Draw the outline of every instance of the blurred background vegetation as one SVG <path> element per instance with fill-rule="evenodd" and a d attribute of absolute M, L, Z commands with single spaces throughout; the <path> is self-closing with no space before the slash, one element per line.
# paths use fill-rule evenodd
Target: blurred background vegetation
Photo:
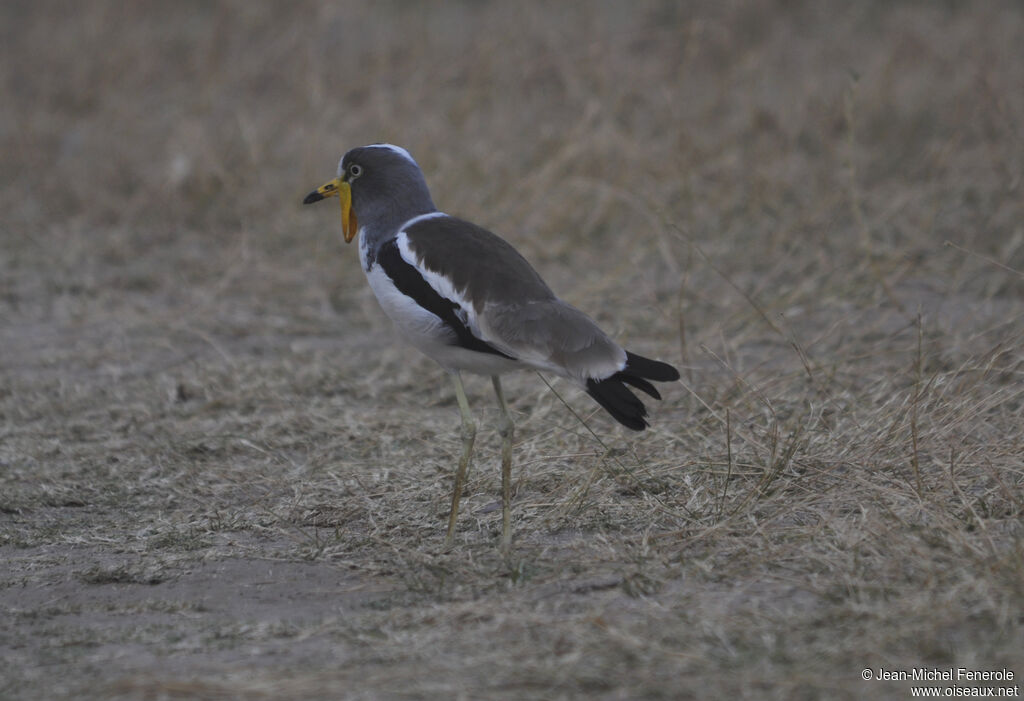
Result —
<path fill-rule="evenodd" d="M 573 285 L 617 286 L 614 281 L 586 282 L 579 273 L 593 270 L 631 285 L 632 277 L 609 261 L 620 260 L 671 288 L 689 270 L 695 305 L 716 275 L 692 263 L 692 240 L 738 275 L 757 275 L 762 289 L 796 284 L 808 265 L 841 273 L 870 256 L 923 273 L 971 277 L 988 292 L 1020 288 L 1020 280 L 941 246 L 947 240 L 1021 269 L 1024 79 L 1017 49 L 1022 29 L 1020 6 L 1013 3 L 665 2 L 605 3 L 63 3 L 8 2 L 1 8 L 3 52 L 1 122 L 4 298 L 25 308 L 53 295 L 57 283 L 102 296 L 111 288 L 155 287 L 168 295 L 182 295 L 223 266 L 222 256 L 244 251 L 253 274 L 238 275 L 223 292 L 260 296 L 250 285 L 281 284 L 287 297 L 309 295 L 308 276 L 323 282 L 341 264 L 351 273 L 355 256 L 341 260 L 335 238 L 324 243 L 324 214 L 300 209 L 301 194 L 333 172 L 338 156 L 353 145 L 385 140 L 406 146 L 422 164 L 440 207 L 490 227 L 517 243 L 532 260 L 574 268 Z M 46 285 L 26 270 L 50 270 Z"/>

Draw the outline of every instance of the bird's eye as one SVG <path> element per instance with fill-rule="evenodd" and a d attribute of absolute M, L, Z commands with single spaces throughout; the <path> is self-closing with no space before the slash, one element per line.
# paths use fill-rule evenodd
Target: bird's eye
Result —
<path fill-rule="evenodd" d="M 351 177 L 357 177 L 361 175 L 363 170 L 361 166 L 357 164 L 352 164 L 349 168 L 349 173 Z"/>

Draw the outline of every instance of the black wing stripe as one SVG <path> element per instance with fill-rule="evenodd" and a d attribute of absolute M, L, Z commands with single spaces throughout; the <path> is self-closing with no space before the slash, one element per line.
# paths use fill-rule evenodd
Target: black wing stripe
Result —
<path fill-rule="evenodd" d="M 457 314 L 461 309 L 457 303 L 441 296 L 434 288 L 429 285 L 417 269 L 402 257 L 395 239 L 382 245 L 370 266 L 374 263 L 378 264 L 400 292 L 414 300 L 417 304 L 438 317 L 456 335 L 457 345 L 468 350 L 484 353 L 489 353 L 511 359 L 513 358 L 475 336 Z"/>

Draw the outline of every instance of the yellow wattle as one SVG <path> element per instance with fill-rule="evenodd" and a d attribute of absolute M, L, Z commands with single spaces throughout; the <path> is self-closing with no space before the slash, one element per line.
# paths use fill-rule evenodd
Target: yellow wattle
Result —
<path fill-rule="evenodd" d="M 356 215 L 351 206 L 351 189 L 349 183 L 342 181 L 339 186 L 338 193 L 341 207 L 343 234 L 345 242 L 348 243 L 356 236 L 358 229 L 358 224 Z"/>

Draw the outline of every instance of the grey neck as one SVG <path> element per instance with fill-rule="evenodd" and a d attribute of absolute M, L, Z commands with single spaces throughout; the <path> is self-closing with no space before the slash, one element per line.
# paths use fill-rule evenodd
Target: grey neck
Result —
<path fill-rule="evenodd" d="M 402 206 L 389 204 L 377 207 L 371 207 L 369 215 L 360 219 L 360 226 L 365 229 L 364 235 L 367 246 L 371 249 L 375 249 L 398 234 L 402 224 L 417 216 L 437 211 L 432 202 L 428 201 L 416 207 Z"/>
<path fill-rule="evenodd" d="M 437 211 L 425 182 L 421 176 L 414 179 L 405 179 L 397 182 L 383 191 L 376 192 L 373 197 L 353 202 L 361 227 L 365 227 L 365 241 L 370 250 L 374 250 L 397 234 L 401 225 L 413 217 Z"/>

